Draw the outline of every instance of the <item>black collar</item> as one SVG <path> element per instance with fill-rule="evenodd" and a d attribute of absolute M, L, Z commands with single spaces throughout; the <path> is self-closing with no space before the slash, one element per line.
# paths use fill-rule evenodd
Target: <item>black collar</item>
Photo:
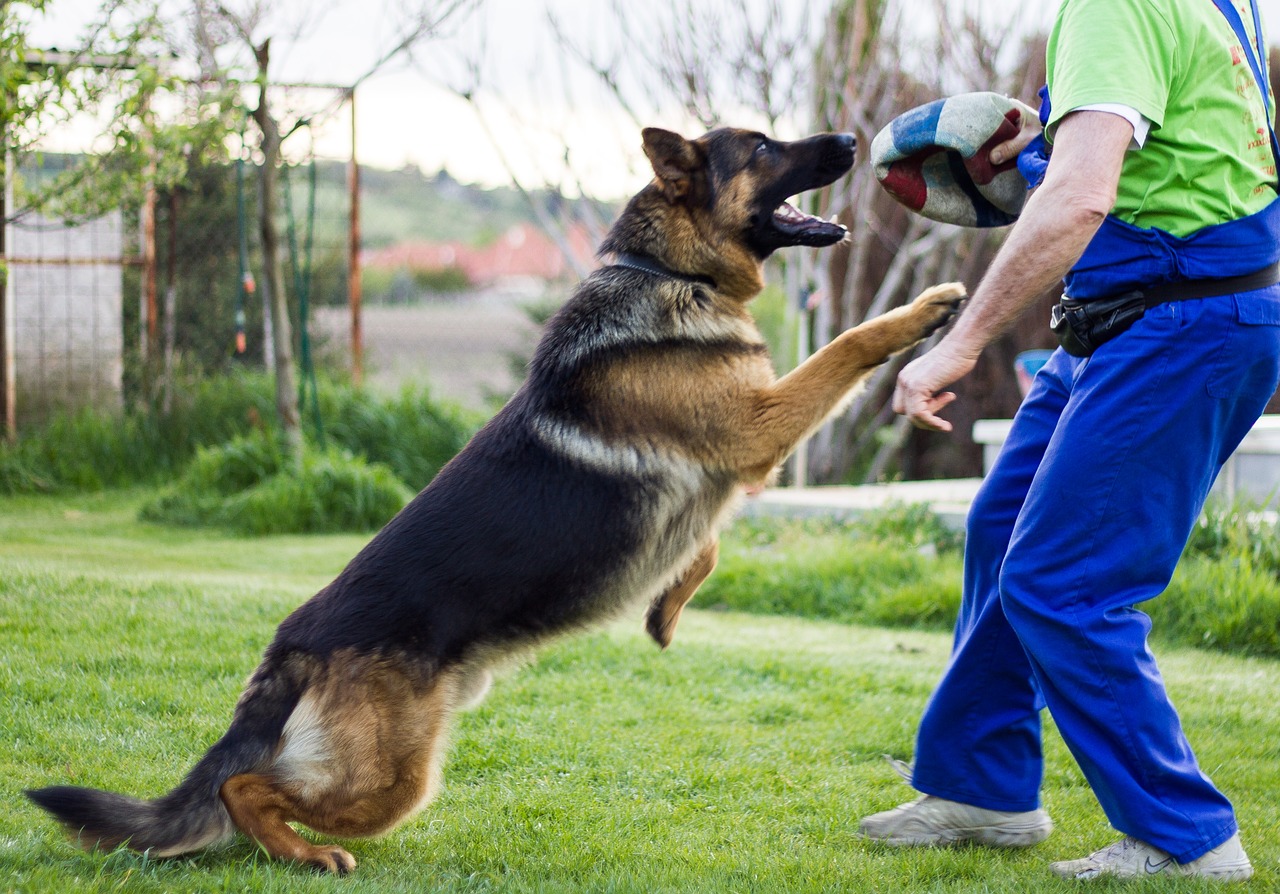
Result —
<path fill-rule="evenodd" d="M 716 284 L 710 277 L 686 274 L 672 270 L 656 260 L 652 258 L 625 252 L 616 252 L 614 256 L 614 264 L 690 283 L 704 285 L 714 288 Z"/>

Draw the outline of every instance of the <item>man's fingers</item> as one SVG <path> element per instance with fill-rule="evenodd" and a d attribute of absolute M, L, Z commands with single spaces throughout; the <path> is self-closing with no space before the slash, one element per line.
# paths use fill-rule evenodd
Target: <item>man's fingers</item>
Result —
<path fill-rule="evenodd" d="M 1038 130 L 1023 130 L 1015 137 L 992 148 L 989 157 L 992 164 L 997 166 L 1017 157 L 1038 134 Z"/>
<path fill-rule="evenodd" d="M 1019 107 L 1019 133 L 1011 139 L 993 147 L 989 154 L 989 159 L 993 165 L 1000 165 L 1018 156 L 1041 131 L 1038 112 L 1020 101 L 1014 100 L 1015 104 Z"/>
<path fill-rule="evenodd" d="M 911 389 L 899 387 L 894 393 L 893 408 L 896 413 L 907 416 L 916 427 L 940 431 L 952 431 L 952 424 L 936 415 L 940 410 L 956 399 L 955 392 L 943 392 L 932 395 L 915 391 Z"/>
<path fill-rule="evenodd" d="M 936 415 L 940 410 L 956 399 L 955 392 L 943 392 L 918 402 L 913 411 L 907 414 L 912 424 L 918 428 L 947 432 L 952 431 L 952 423 Z"/>
<path fill-rule="evenodd" d="M 946 344 L 946 338 L 942 343 L 926 354 L 912 361 L 899 373 L 893 397 L 893 409 L 899 414 L 907 417 L 918 427 L 947 432 L 952 431 L 952 425 L 938 416 L 938 412 L 957 399 L 955 392 L 942 390 L 970 372 L 974 364 L 974 359 L 964 355 L 956 355 L 943 349 Z"/>

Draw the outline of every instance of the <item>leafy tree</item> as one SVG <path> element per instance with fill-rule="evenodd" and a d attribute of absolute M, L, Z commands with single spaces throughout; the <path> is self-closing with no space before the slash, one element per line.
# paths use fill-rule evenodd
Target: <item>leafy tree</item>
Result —
<path fill-rule="evenodd" d="M 45 54 L 30 44 L 31 25 L 53 13 L 51 0 L 0 3 L 0 83 L 5 95 L 0 125 L 17 158 L 34 151 L 49 133 L 88 111 L 107 124 L 90 152 L 56 176 L 19 186 L 19 213 L 41 212 L 70 221 L 124 206 L 153 207 L 144 198 L 189 182 L 194 172 L 226 159 L 228 138 L 249 115 L 257 129 L 256 151 L 260 154 L 258 217 L 273 362 L 277 385 L 277 408 L 289 455 L 300 460 L 302 443 L 298 420 L 292 338 L 277 219 L 279 212 L 277 181 L 283 141 L 307 123 L 306 119 L 286 120 L 270 105 L 268 2 L 244 0 L 237 9 L 214 0 L 192 0 L 181 18 L 163 17 L 158 0 L 106 0 L 73 53 Z M 405 9 L 398 37 L 356 84 L 437 31 L 446 20 L 467 14 L 480 0 L 421 0 Z M 277 36 L 283 41 L 301 41 L 301 28 L 295 33 Z"/>
<path fill-rule="evenodd" d="M 292 338 L 279 229 L 276 218 L 279 205 L 278 173 L 284 140 L 308 123 L 306 118 L 282 122 L 281 113 L 272 107 L 269 76 L 272 36 L 262 33 L 270 27 L 267 0 L 246 0 L 238 8 L 213 0 L 195 0 L 192 6 L 196 50 L 202 71 L 202 81 L 222 84 L 225 91 L 239 78 L 253 86 L 250 113 L 258 131 L 262 161 L 259 171 L 259 227 L 264 275 L 261 285 L 271 327 L 271 348 L 276 384 L 276 408 L 284 435 L 286 451 L 295 467 L 301 467 L 303 441 L 299 420 Z M 479 0 L 422 0 L 420 5 L 408 11 L 398 40 L 351 86 L 350 94 L 360 82 L 425 38 L 433 36 L 447 19 L 470 12 Z"/>
<path fill-rule="evenodd" d="M 73 51 L 49 51 L 30 45 L 31 26 L 54 13 L 48 0 L 0 3 L 0 84 L 5 96 L 0 122 L 14 167 L 39 150 L 40 145 L 54 130 L 94 120 L 104 122 L 89 151 L 53 178 L 27 183 L 15 178 L 16 198 L 12 216 L 40 212 L 69 221 L 95 216 L 140 200 L 146 187 L 164 188 L 185 179 L 190 161 L 223 154 L 222 139 L 226 131 L 224 107 L 180 78 L 168 51 L 166 24 L 151 3 L 106 0 Z"/>
<path fill-rule="evenodd" d="M 47 51 L 32 44 L 32 31 L 42 20 L 55 14 L 49 0 L 0 3 L 0 139 L 6 148 L 0 167 L 5 183 L 13 186 L 15 201 L 9 208 L 0 199 L 0 215 L 6 223 L 37 212 L 70 222 L 93 217 L 113 209 L 138 205 L 145 191 L 181 182 L 193 157 L 221 152 L 223 125 L 218 104 L 181 108 L 195 93 L 173 74 L 165 50 L 165 27 L 152 0 L 106 0 L 71 51 Z M 74 163 L 57 166 L 56 173 L 24 181 L 18 174 L 24 161 L 39 152 L 43 141 L 57 130 L 102 121 L 91 151 L 75 158 Z M 0 394 L 4 412 L 0 423 L 12 437 L 13 409 L 7 397 L 10 383 L 4 382 Z M 8 274 L 0 270 L 0 287 Z"/>

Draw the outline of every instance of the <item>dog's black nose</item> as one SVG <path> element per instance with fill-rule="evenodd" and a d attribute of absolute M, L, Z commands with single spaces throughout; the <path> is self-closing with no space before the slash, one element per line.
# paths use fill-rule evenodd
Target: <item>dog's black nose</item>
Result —
<path fill-rule="evenodd" d="M 856 138 L 854 134 L 850 133 L 841 133 L 835 135 L 840 142 L 841 147 L 853 151 L 856 147 Z"/>

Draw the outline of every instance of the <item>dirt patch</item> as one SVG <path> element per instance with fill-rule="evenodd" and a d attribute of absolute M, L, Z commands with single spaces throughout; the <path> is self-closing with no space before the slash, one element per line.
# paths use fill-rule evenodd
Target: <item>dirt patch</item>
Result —
<path fill-rule="evenodd" d="M 500 294 L 481 294 L 448 301 L 435 301 L 407 306 L 365 305 L 362 318 L 366 383 L 381 391 L 396 392 L 404 383 L 429 384 L 434 395 L 478 409 L 509 398 L 523 378 L 523 365 L 532 354 L 539 331 L 524 308 L 530 299 Z M 350 317 L 346 308 L 318 308 L 315 319 L 316 334 L 323 338 L 328 352 L 350 357 Z"/>

